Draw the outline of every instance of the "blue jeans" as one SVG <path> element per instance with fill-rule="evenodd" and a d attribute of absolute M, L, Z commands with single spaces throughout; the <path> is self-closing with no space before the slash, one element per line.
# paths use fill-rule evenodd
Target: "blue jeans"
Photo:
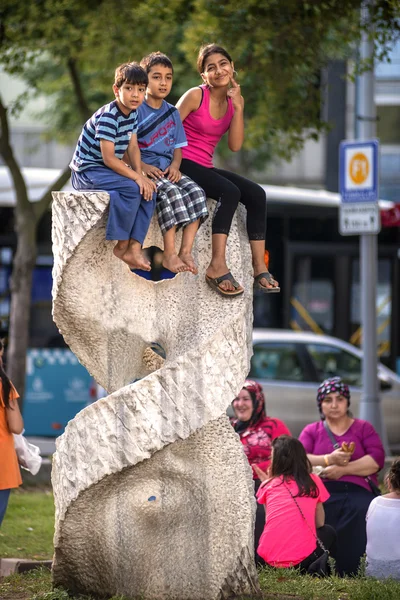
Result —
<path fill-rule="evenodd" d="M 142 246 L 155 208 L 156 196 L 155 192 L 151 201 L 147 201 L 140 195 L 139 186 L 132 180 L 119 174 L 107 167 L 93 167 L 80 172 L 71 171 L 71 179 L 74 189 L 82 191 L 88 190 L 107 191 L 110 196 L 109 214 L 106 232 L 106 240 L 127 240 L 132 239 L 137 240 Z"/>
<path fill-rule="evenodd" d="M 11 489 L 2 489 L 4 490 L 0 490 L 0 527 L 3 520 L 7 507 Z"/>

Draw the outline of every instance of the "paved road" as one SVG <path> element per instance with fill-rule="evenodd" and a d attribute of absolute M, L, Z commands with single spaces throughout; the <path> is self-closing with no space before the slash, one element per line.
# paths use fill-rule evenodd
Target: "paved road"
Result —
<path fill-rule="evenodd" d="M 42 456 L 51 456 L 55 451 L 55 438 L 39 437 L 35 437 L 27 436 L 27 440 L 31 443 L 39 447 L 40 448 L 40 452 Z"/>

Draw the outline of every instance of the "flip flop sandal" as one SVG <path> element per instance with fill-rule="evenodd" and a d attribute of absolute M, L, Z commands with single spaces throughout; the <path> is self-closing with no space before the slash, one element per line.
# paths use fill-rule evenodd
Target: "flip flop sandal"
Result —
<path fill-rule="evenodd" d="M 261 283 L 261 279 L 265 278 L 269 284 L 270 283 L 271 284 L 276 281 L 269 271 L 268 271 L 258 274 L 254 279 L 254 289 L 263 291 L 265 293 L 279 293 L 280 291 L 280 286 L 268 288 L 262 285 Z"/>
<path fill-rule="evenodd" d="M 206 275 L 205 277 L 206 281 L 210 287 L 222 296 L 236 297 L 242 295 L 244 291 L 243 289 L 238 291 L 236 291 L 241 285 L 234 279 L 230 271 L 228 273 L 222 276 L 216 278 L 212 278 Z M 235 291 L 223 290 L 219 285 L 222 281 L 230 281 L 235 288 Z"/>

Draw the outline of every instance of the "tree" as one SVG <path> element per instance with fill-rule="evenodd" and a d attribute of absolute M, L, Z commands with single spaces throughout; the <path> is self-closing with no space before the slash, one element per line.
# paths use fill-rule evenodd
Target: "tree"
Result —
<path fill-rule="evenodd" d="M 191 20 L 186 27 L 182 47 L 194 63 L 196 48 L 201 44 L 216 40 L 231 51 L 244 93 L 247 119 L 245 147 L 249 150 L 265 145 L 276 154 L 289 158 L 300 149 L 307 138 L 316 138 L 326 126 L 321 117 L 321 71 L 331 58 L 355 58 L 362 31 L 366 30 L 375 40 L 376 57 L 384 58 L 391 43 L 400 34 L 400 3 L 396 0 L 376 0 L 370 9 L 368 21 L 360 24 L 360 10 L 363 0 L 266 0 L 259 2 L 248 0 L 230 0 L 227 4 L 216 0 L 194 0 Z M 371 68 L 370 64 L 361 67 Z"/>
<path fill-rule="evenodd" d="M 251 157 L 262 148 L 266 156 L 274 153 L 289 157 L 301 147 L 307 137 L 316 137 L 324 127 L 320 110 L 320 72 L 329 57 L 353 56 L 363 28 L 374 32 L 376 41 L 385 49 L 400 31 L 400 9 L 398 0 L 376 0 L 367 23 L 359 24 L 360 0 L 262 0 L 231 0 L 227 3 L 216 0 L 170 0 L 166 3 L 158 0 L 121 0 L 116 4 L 114 0 L 29 0 L 17 3 L 12 0 L 3 0 L 0 12 L 0 63 L 8 72 L 23 77 L 31 91 L 47 95 L 51 105 L 46 114 L 50 118 L 49 131 L 61 140 L 75 140 L 83 123 L 95 109 L 110 100 L 111 76 L 116 65 L 142 56 L 158 48 L 170 55 L 175 65 L 174 97 L 199 81 L 193 67 L 199 43 L 216 41 L 232 51 L 246 99 L 247 131 L 246 147 Z M 32 274 L 36 256 L 36 232 L 38 224 L 52 199 L 49 189 L 35 206 L 29 200 L 24 180 L 10 145 L 7 114 L 10 109 L 0 102 L 0 152 L 11 174 L 16 194 L 15 226 L 18 240 L 13 266 L 9 361 L 10 375 L 22 394 L 24 389 L 25 359 L 27 346 Z M 61 176 L 50 188 L 59 190 L 69 177 L 67 164 Z"/>
<path fill-rule="evenodd" d="M 53 110 L 48 112 L 53 117 L 52 128 L 60 139 L 76 139 L 81 126 L 98 107 L 110 100 L 113 70 L 118 63 L 125 62 L 135 53 L 136 57 L 152 50 L 150 38 L 145 45 L 139 35 L 132 42 L 132 31 L 152 31 L 152 40 L 157 35 L 173 42 L 179 23 L 175 27 L 171 23 L 172 11 L 179 8 L 179 0 L 161 8 L 151 1 L 145 4 L 141 3 L 121 2 L 116 12 L 115 3 L 107 0 L 82 4 L 76 0 L 44 0 L 17 4 L 4 0 L 1 13 L 0 44 L 0 62 L 8 72 L 22 76 L 35 93 L 46 93 L 53 101 Z M 71 176 L 68 164 L 38 202 L 30 203 L 26 184 L 10 143 L 8 116 L 9 108 L 5 106 L 0 97 L 0 153 L 10 172 L 16 196 L 15 223 L 17 246 L 13 261 L 11 289 L 10 330 L 8 356 L 9 374 L 23 398 L 31 300 L 32 276 L 37 254 L 37 229 L 41 219 L 51 202 L 51 190 L 61 189 Z M 14 109 L 22 108 L 20 99 Z M 135 27 L 126 26 L 131 22 Z"/>

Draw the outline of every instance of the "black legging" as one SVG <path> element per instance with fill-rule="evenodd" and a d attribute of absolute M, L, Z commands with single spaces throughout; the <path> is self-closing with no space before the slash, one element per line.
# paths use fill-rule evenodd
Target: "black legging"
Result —
<path fill-rule="evenodd" d="M 264 240 L 266 224 L 266 196 L 264 190 L 257 184 L 237 174 L 221 169 L 204 167 L 190 160 L 183 159 L 181 165 L 181 171 L 196 182 L 205 192 L 206 196 L 217 200 L 217 205 L 214 215 L 212 226 L 212 234 L 229 234 L 231 223 L 239 202 L 247 208 L 247 232 L 250 240 Z"/>
<path fill-rule="evenodd" d="M 337 538 L 335 529 L 329 525 L 324 525 L 321 527 L 316 529 L 316 534 L 319 539 L 322 543 L 325 549 L 329 551 L 330 556 L 336 559 L 337 557 L 336 538 Z M 308 568 L 313 561 L 323 554 L 322 548 L 317 544 L 316 549 L 307 557 L 297 565 L 294 567 L 302 571 L 300 572 L 306 573 Z"/>

